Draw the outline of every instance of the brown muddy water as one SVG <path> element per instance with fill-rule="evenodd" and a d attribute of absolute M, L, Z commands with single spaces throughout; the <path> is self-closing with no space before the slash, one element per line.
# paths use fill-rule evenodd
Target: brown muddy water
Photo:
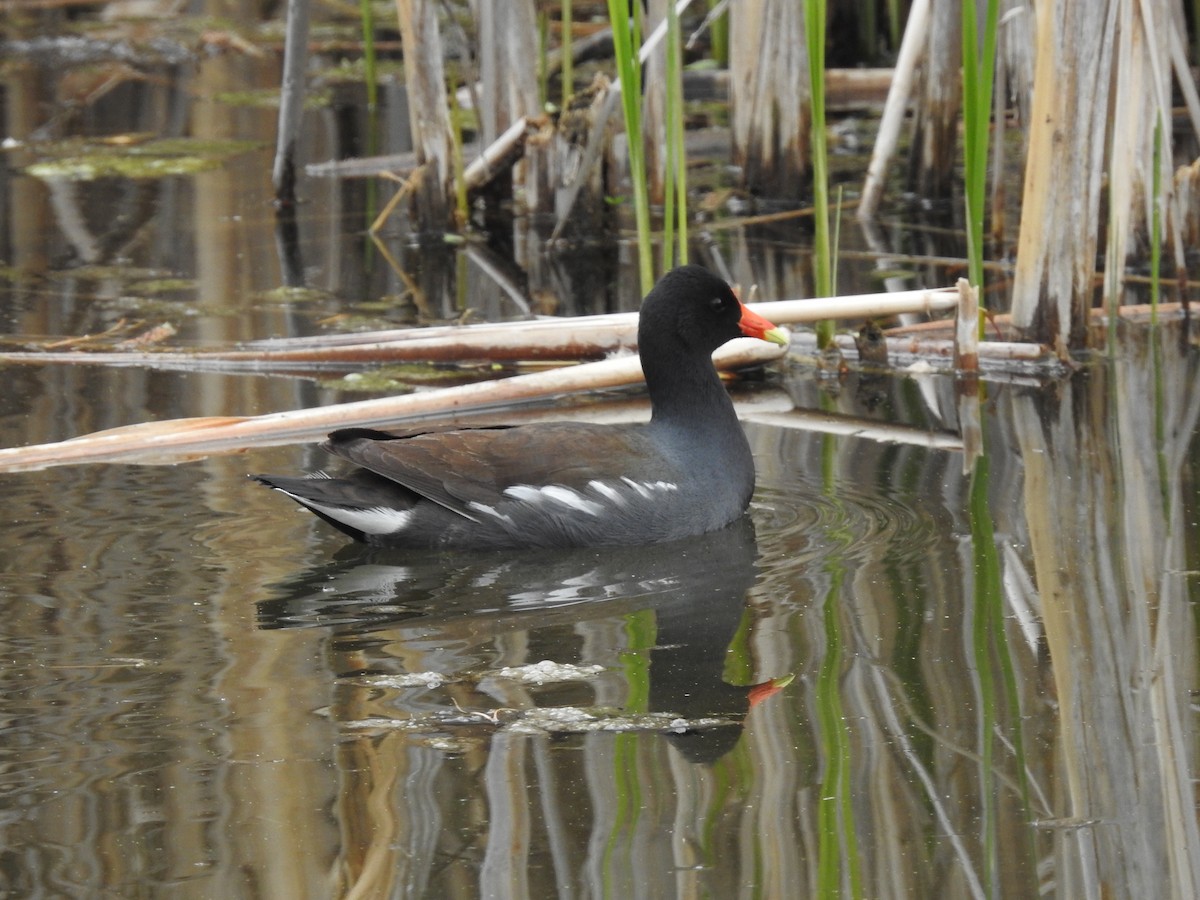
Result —
<path fill-rule="evenodd" d="M 1062 897 L 1195 897 L 1200 890 L 1200 829 L 1196 809 L 1197 422 L 1199 358 L 1192 333 L 1176 324 L 1118 329 L 1114 345 L 1068 377 L 1001 376 L 985 381 L 982 414 L 986 461 L 969 477 L 953 444 L 959 413 L 953 377 L 918 373 L 826 379 L 798 356 L 736 387 L 760 473 L 751 513 L 738 527 L 678 544 L 599 552 L 400 556 L 362 551 L 244 475 L 324 467 L 311 446 L 260 449 L 167 465 L 82 465 L 0 475 L 0 681 L 0 895 L 15 897 Z M 101 332 L 125 319 L 132 333 L 170 322 L 182 347 L 422 320 L 525 315 L 480 260 L 516 278 L 529 309 L 573 314 L 637 308 L 633 260 L 627 243 L 549 250 L 521 226 L 504 239 L 419 251 L 394 227 L 382 239 L 399 270 L 363 234 L 387 190 L 366 180 L 304 179 L 294 244 L 277 233 L 268 184 L 275 111 L 245 102 L 246 92 L 273 87 L 279 62 L 223 48 L 159 60 L 86 104 L 68 102 L 66 76 L 84 62 L 9 48 L 0 89 L 8 148 L 0 172 L 0 330 L 9 346 Z M 188 416 L 253 414 L 361 398 L 341 373 L 253 374 L 12 363 L 0 368 L 0 446 L 45 442 L 128 423 Z M 134 134 L 259 144 L 175 149 L 206 161 L 180 175 L 84 178 L 27 166 L 95 151 L 63 139 Z M 713 232 L 732 273 L 768 299 L 806 295 L 806 232 L 788 223 Z M 328 84 L 329 103 L 310 112 L 304 157 L 313 162 L 364 152 L 366 120 L 354 88 Z M 897 426 L 888 441 L 853 426 L 839 434 L 811 430 L 796 408 Z M 877 263 L 844 256 L 840 291 L 879 290 Z M 885 220 L 888 249 L 902 254 L 928 240 L 901 211 Z M 887 263 L 905 287 L 948 284 L 955 272 Z M 379 132 L 402 142 L 395 85 L 384 89 Z M 792 681 L 765 698 L 749 688 L 791 675 Z M 400 375 L 434 385 L 449 373 L 425 369 Z M 866 238 L 844 223 L 843 247 L 866 248 Z"/>

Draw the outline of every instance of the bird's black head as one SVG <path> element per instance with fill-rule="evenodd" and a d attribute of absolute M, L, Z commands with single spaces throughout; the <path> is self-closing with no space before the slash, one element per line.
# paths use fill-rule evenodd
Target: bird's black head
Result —
<path fill-rule="evenodd" d="M 742 317 L 743 307 L 728 284 L 716 275 L 698 266 L 690 265 L 674 269 L 662 277 L 643 301 L 639 325 L 639 347 L 643 350 L 671 342 L 709 354 L 729 340 L 744 335 L 739 323 Z"/>

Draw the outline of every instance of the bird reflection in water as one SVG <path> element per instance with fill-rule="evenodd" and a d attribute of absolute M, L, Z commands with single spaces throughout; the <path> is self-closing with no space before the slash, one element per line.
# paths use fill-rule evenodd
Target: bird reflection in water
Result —
<path fill-rule="evenodd" d="M 333 630 L 333 647 L 343 678 L 396 673 L 401 659 L 412 660 L 434 648 L 453 647 L 455 652 L 438 656 L 438 673 L 448 681 L 475 679 L 489 644 L 499 635 L 524 631 L 539 653 L 578 656 L 577 624 L 651 610 L 657 631 L 650 653 L 648 711 L 673 716 L 668 740 L 691 762 L 713 762 L 737 744 L 750 703 L 771 694 L 771 685 L 733 686 L 723 680 L 727 651 L 747 611 L 746 598 L 755 580 L 757 550 L 752 520 L 744 515 L 725 529 L 679 541 L 635 547 L 568 550 L 425 555 L 347 546 L 337 558 L 276 587 L 279 597 L 258 604 L 259 627 L 270 629 L 323 627 Z M 595 662 L 558 658 L 555 662 Z M 565 638 L 553 630 L 567 627 Z"/>

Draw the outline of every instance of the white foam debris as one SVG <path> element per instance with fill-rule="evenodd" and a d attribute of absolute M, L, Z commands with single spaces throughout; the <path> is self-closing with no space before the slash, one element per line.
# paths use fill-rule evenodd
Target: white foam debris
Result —
<path fill-rule="evenodd" d="M 361 679 L 364 683 L 374 686 L 393 688 L 405 688 L 422 687 L 430 689 L 439 687 L 448 680 L 442 673 L 429 671 L 425 672 L 405 673 L 393 675 L 378 675 L 368 676 Z"/>
<path fill-rule="evenodd" d="M 537 663 L 523 666 L 503 668 L 493 673 L 497 677 L 519 681 L 523 683 L 540 685 L 550 683 L 578 681 L 589 680 L 604 671 L 604 667 L 599 665 L 581 666 L 557 663 L 547 659 Z"/>

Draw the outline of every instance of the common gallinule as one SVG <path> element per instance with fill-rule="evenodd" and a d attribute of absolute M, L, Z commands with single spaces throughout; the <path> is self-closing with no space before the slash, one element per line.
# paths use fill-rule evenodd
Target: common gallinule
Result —
<path fill-rule="evenodd" d="M 362 467 L 346 477 L 258 475 L 255 480 L 281 491 L 351 537 L 378 547 L 491 548 L 627 545 L 669 540 L 711 531 L 729 524 L 746 509 L 754 486 L 755 471 L 749 445 L 710 357 L 716 348 L 742 335 L 784 344 L 785 337 L 771 322 L 745 308 L 724 281 L 698 266 L 684 266 L 666 274 L 644 299 L 638 327 L 639 352 L 653 412 L 649 423 L 609 425 L 564 422 L 493 428 L 425 429 L 393 433 L 355 427 L 333 432 L 321 447 Z"/>

